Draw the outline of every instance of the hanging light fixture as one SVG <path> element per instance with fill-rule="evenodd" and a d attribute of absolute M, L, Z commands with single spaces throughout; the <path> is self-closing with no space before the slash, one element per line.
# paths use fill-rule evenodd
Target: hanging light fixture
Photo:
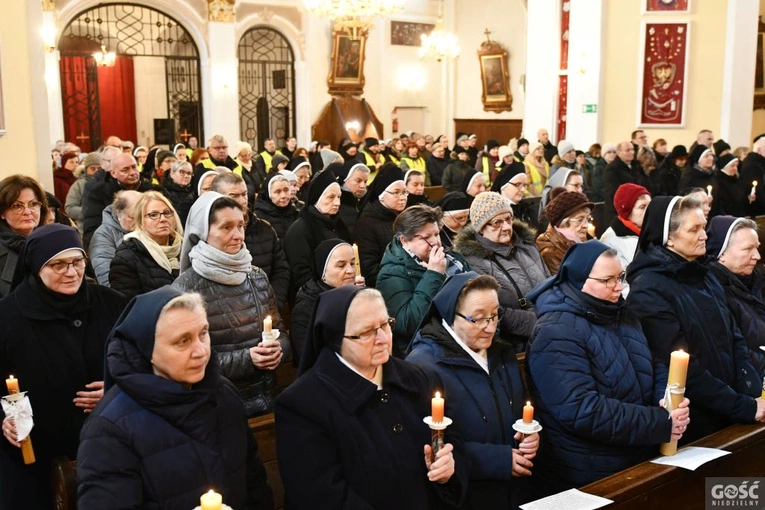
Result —
<path fill-rule="evenodd" d="M 455 58 L 460 54 L 459 39 L 455 34 L 448 32 L 443 29 L 442 11 L 443 0 L 439 4 L 439 11 L 436 26 L 430 34 L 421 34 L 421 46 L 419 52 L 419 58 L 422 60 L 434 59 L 439 62 L 446 58 Z"/>
<path fill-rule="evenodd" d="M 116 53 L 111 51 L 107 52 L 105 45 L 101 45 L 101 50 L 93 54 L 93 58 L 95 59 L 97 66 L 102 67 L 110 67 L 115 65 L 116 59 Z"/>
<path fill-rule="evenodd" d="M 335 22 L 335 28 L 349 32 L 352 39 L 359 39 L 373 27 L 375 18 L 386 18 L 403 10 L 405 0 L 304 0 L 305 9 L 311 14 L 322 17 L 328 18 Z"/>

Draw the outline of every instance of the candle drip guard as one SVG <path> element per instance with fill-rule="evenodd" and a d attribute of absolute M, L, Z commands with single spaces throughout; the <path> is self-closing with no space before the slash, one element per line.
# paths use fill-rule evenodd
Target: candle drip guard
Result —
<path fill-rule="evenodd" d="M 525 435 L 536 433 L 542 430 L 543 428 L 539 422 L 533 419 L 531 423 L 525 423 L 522 419 L 518 419 L 513 425 L 513 429 Z"/>

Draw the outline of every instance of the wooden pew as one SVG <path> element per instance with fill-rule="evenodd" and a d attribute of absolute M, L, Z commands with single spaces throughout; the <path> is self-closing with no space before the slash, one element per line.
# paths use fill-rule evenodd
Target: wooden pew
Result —
<path fill-rule="evenodd" d="M 446 189 L 441 186 L 429 186 L 425 188 L 424 194 L 428 197 L 431 202 L 435 202 L 441 198 L 447 193 Z"/>
<path fill-rule="evenodd" d="M 690 444 L 696 446 L 723 449 L 732 453 L 703 465 L 695 471 L 645 462 L 581 488 L 583 492 L 607 498 L 615 502 L 607 507 L 610 510 L 641 510 L 657 508 L 665 508 L 704 509 L 706 496 L 705 477 L 728 476 L 765 477 L 765 425 L 734 425 Z"/>

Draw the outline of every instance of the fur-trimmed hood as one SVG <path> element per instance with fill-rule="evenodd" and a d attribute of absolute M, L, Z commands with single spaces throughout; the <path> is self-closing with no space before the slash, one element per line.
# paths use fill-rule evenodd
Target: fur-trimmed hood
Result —
<path fill-rule="evenodd" d="M 479 242 L 476 238 L 476 232 L 473 225 L 466 225 L 457 235 L 454 240 L 455 249 L 461 254 L 466 257 L 490 258 L 492 253 L 489 249 Z M 519 243 L 534 246 L 537 234 L 535 230 L 523 221 L 516 219 L 513 223 L 513 245 Z"/>

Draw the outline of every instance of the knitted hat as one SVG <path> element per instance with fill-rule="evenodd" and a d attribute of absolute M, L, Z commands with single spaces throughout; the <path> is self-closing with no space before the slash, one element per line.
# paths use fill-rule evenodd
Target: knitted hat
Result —
<path fill-rule="evenodd" d="M 482 192 L 477 195 L 470 206 L 470 220 L 476 232 L 480 232 L 487 223 L 498 214 L 508 212 L 513 215 L 512 205 L 510 201 L 498 193 L 494 192 Z"/>
<path fill-rule="evenodd" d="M 729 153 L 722 156 L 720 156 L 717 162 L 717 167 L 721 170 L 733 163 L 735 161 L 739 161 L 739 159 L 734 156 L 730 153 Z"/>
<path fill-rule="evenodd" d="M 528 140 L 524 138 L 520 138 L 517 142 L 517 148 L 519 149 L 524 145 L 529 145 L 529 141 Z"/>
<path fill-rule="evenodd" d="M 618 188 L 614 196 L 613 203 L 618 216 L 623 219 L 628 219 L 636 202 L 641 195 L 650 195 L 650 193 L 645 187 L 632 183 L 625 183 Z"/>
<path fill-rule="evenodd" d="M 667 156 L 673 160 L 680 157 L 688 157 L 689 154 L 685 146 L 681 145 L 676 145 L 678 146 L 674 146 L 669 156 Z"/>
<path fill-rule="evenodd" d="M 441 208 L 445 212 L 469 210 L 472 201 L 470 197 L 461 192 L 449 192 L 436 202 L 435 205 Z"/>
<path fill-rule="evenodd" d="M 82 161 L 82 163 L 85 169 L 91 166 L 95 165 L 100 166 L 101 160 L 101 154 L 97 152 L 88 153 Z"/>
<path fill-rule="evenodd" d="M 504 165 L 503 160 L 505 156 L 509 156 L 513 154 L 513 150 L 509 146 L 505 145 L 499 147 L 498 156 L 499 159 L 496 165 L 497 167 L 501 167 Z"/>
<path fill-rule="evenodd" d="M 550 222 L 554 226 L 558 227 L 563 220 L 582 208 L 588 208 L 591 212 L 594 208 L 594 203 L 590 202 L 584 194 L 578 192 L 566 191 L 557 196 L 547 204 L 544 211 Z"/>
<path fill-rule="evenodd" d="M 463 153 L 467 153 L 467 150 L 464 148 L 458 145 L 454 150 L 453 152 L 457 155 Z"/>
<path fill-rule="evenodd" d="M 65 167 L 67 163 L 70 159 L 74 159 L 77 160 L 78 156 L 76 152 L 67 152 L 62 155 L 61 160 L 61 168 L 65 168 Z"/>
<path fill-rule="evenodd" d="M 738 223 L 744 220 L 744 218 L 738 218 L 731 216 L 716 216 L 710 220 L 706 230 L 708 237 L 706 244 L 706 253 L 716 258 L 720 257 L 728 247 L 734 226 Z"/>
<path fill-rule="evenodd" d="M 281 154 L 275 154 L 272 158 L 272 169 L 275 170 L 277 169 L 279 164 L 284 163 L 289 163 L 290 159 L 287 157 Z"/>
<path fill-rule="evenodd" d="M 321 159 L 323 164 L 323 168 L 325 168 L 335 161 L 339 158 L 340 160 L 344 161 L 341 155 L 337 152 L 330 149 L 322 149 L 320 152 Z"/>
<path fill-rule="evenodd" d="M 727 150 L 731 150 L 731 146 L 728 143 L 721 139 L 720 139 L 713 143 L 713 145 L 714 153 L 719 156 L 723 151 Z"/>
<path fill-rule="evenodd" d="M 616 153 L 617 151 L 617 147 L 615 144 L 609 143 L 605 143 L 607 144 L 603 144 L 601 151 L 601 155 L 604 155 L 609 152 L 613 152 Z"/>
<path fill-rule="evenodd" d="M 160 150 L 157 154 L 156 158 L 157 160 L 157 167 L 160 167 L 166 159 L 171 158 L 176 158 L 175 154 L 172 152 L 164 150 Z"/>
<path fill-rule="evenodd" d="M 494 139 L 491 139 L 487 141 L 486 147 L 486 151 L 488 152 L 492 150 L 492 149 L 496 147 L 500 147 L 500 145 L 498 141 Z"/>
<path fill-rule="evenodd" d="M 566 154 L 571 151 L 575 149 L 574 145 L 570 142 L 566 140 L 561 140 L 558 145 L 558 154 L 561 158 Z"/>
<path fill-rule="evenodd" d="M 233 157 L 238 157 L 241 152 L 246 150 L 250 153 L 254 152 L 253 151 L 252 146 L 247 142 L 242 141 L 238 141 L 234 144 L 233 153 Z"/>
<path fill-rule="evenodd" d="M 380 141 L 378 139 L 371 137 L 369 137 L 364 139 L 364 143 L 366 148 L 379 145 Z"/>

